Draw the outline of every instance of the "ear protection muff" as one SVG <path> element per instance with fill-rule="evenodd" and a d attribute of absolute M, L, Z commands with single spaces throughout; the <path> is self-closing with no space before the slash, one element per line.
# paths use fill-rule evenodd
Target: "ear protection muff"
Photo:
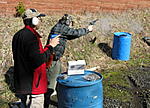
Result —
<path fill-rule="evenodd" d="M 70 25 L 69 15 L 67 15 L 66 18 L 66 25 Z"/>
<path fill-rule="evenodd" d="M 62 19 L 62 23 L 67 24 L 65 25 L 70 25 L 70 24 L 72 21 L 72 17 L 67 14 L 66 14 L 62 17 L 61 21 Z"/>
<path fill-rule="evenodd" d="M 37 24 L 38 26 L 39 21 L 40 20 L 36 17 L 33 17 L 32 20 L 32 24 L 36 26 Z"/>
<path fill-rule="evenodd" d="M 70 21 L 68 20 L 66 20 L 66 25 L 70 25 Z"/>
<path fill-rule="evenodd" d="M 67 14 L 66 20 L 66 24 L 69 25 L 70 25 L 70 24 L 72 21 L 72 17 L 68 15 Z"/>

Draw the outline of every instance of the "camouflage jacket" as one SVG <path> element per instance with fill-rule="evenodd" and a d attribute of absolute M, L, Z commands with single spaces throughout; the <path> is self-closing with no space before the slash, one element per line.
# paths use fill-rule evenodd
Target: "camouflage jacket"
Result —
<path fill-rule="evenodd" d="M 49 39 L 50 41 L 51 34 L 61 34 L 60 40 L 60 44 L 59 44 L 54 48 L 55 58 L 54 56 L 54 61 L 61 59 L 59 58 L 62 57 L 64 53 L 67 40 L 70 40 L 78 38 L 89 33 L 89 30 L 86 28 L 81 28 L 77 29 L 71 28 L 68 26 L 64 24 L 58 23 L 52 28 L 47 41 L 47 44 L 49 44 Z"/>

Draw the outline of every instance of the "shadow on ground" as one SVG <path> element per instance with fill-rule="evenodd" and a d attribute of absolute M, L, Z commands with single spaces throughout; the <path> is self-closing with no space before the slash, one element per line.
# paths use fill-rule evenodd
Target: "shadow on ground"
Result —
<path fill-rule="evenodd" d="M 105 53 L 107 53 L 105 54 L 109 57 L 111 57 L 111 53 L 112 49 L 108 44 L 109 43 L 99 43 L 98 46 L 100 49 L 101 50 Z"/>

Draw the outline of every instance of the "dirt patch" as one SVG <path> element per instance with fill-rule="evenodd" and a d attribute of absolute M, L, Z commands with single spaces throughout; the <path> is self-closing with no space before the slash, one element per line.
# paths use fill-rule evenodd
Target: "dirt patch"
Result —
<path fill-rule="evenodd" d="M 22 0 L 25 5 L 26 8 L 35 8 L 47 14 L 51 14 L 56 13 L 54 14 L 61 13 L 79 13 L 92 12 L 109 11 L 120 11 L 135 8 L 141 8 L 150 7 L 150 1 L 148 0 L 87 0 L 85 3 L 85 0 L 49 0 Z M 20 0 L 1 0 L 0 3 L 0 15 L 3 16 L 10 15 L 14 15 L 15 13 L 15 8 Z"/>
<path fill-rule="evenodd" d="M 133 70 L 136 71 L 135 70 L 138 72 L 134 72 L 134 73 L 128 76 L 132 89 L 133 98 L 133 102 L 136 108 L 149 108 L 150 106 L 150 92 L 149 94 L 150 86 L 150 67 L 143 67 Z M 133 71 L 132 69 L 131 71 Z"/>

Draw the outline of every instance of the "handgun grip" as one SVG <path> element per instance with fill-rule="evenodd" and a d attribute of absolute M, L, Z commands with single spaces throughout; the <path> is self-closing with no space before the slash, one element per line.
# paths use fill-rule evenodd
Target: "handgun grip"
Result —
<path fill-rule="evenodd" d="M 52 34 L 50 37 L 50 39 L 52 39 L 58 36 L 61 36 L 58 34 Z"/>

